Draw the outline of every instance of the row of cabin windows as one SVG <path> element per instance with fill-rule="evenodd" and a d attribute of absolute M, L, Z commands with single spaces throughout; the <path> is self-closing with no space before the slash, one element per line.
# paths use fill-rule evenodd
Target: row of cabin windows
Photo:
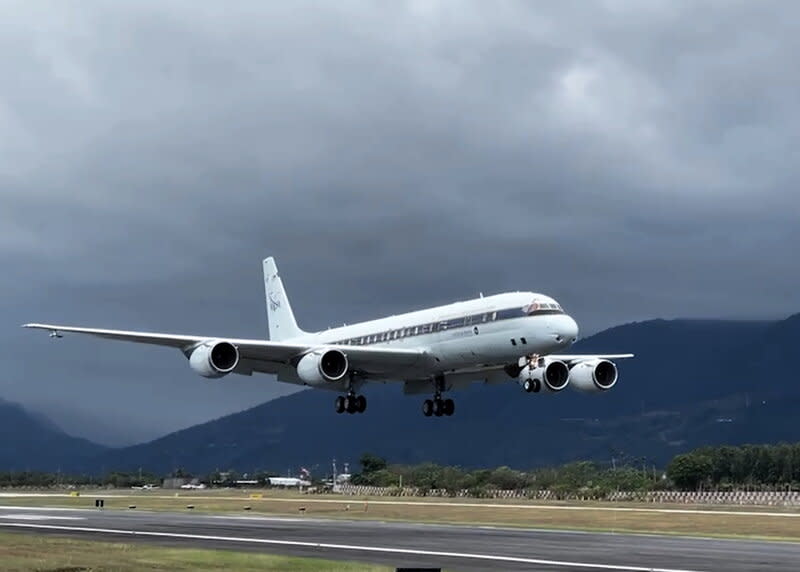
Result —
<path fill-rule="evenodd" d="M 475 325 L 496 320 L 499 313 L 495 312 L 472 315 L 464 317 L 393 330 L 385 332 L 343 340 L 335 343 L 343 345 L 365 345 L 406 338 L 409 337 L 433 333 L 455 328 Z M 521 317 L 518 308 L 514 317 Z"/>

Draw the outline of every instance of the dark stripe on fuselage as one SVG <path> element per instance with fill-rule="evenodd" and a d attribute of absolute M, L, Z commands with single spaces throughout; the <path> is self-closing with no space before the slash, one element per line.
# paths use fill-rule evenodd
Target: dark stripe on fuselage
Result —
<path fill-rule="evenodd" d="M 488 323 L 504 320 L 522 318 L 528 316 L 563 314 L 563 310 L 553 309 L 541 309 L 525 312 L 523 308 L 515 307 L 514 308 L 480 313 L 457 318 L 405 327 L 336 341 L 331 343 L 335 345 L 368 345 L 434 333 L 477 326 Z"/>

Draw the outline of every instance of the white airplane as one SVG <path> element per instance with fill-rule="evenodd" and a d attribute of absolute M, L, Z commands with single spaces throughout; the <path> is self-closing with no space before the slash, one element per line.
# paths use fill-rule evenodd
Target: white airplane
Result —
<path fill-rule="evenodd" d="M 403 381 L 405 394 L 432 394 L 433 398 L 423 401 L 423 415 L 450 416 L 455 410 L 453 399 L 441 397 L 444 392 L 465 386 L 475 381 L 494 383 L 514 380 L 527 392 L 560 392 L 568 386 L 583 392 L 602 392 L 610 389 L 617 383 L 618 373 L 612 359 L 631 358 L 632 354 L 600 355 L 566 355 L 554 353 L 569 347 L 578 337 L 578 326 L 553 298 L 532 292 L 503 293 L 312 333 L 303 331 L 298 327 L 274 260 L 271 256 L 263 261 L 264 280 L 270 340 L 248 339 L 111 330 L 32 323 L 22 327 L 48 330 L 53 338 L 60 338 L 63 332 L 82 333 L 110 339 L 172 347 L 183 351 L 195 373 L 208 378 L 220 378 L 231 373 L 251 375 L 255 372 L 277 375 L 278 381 L 341 392 L 335 401 L 336 412 L 363 413 L 367 405 L 366 397 L 358 393 L 367 382 Z"/>

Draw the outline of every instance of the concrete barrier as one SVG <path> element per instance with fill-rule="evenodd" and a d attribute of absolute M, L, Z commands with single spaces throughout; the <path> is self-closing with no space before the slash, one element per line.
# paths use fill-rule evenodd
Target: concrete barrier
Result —
<path fill-rule="evenodd" d="M 599 499 L 614 502 L 637 502 L 683 504 L 751 505 L 768 506 L 800 506 L 800 491 L 701 491 L 695 492 L 673 491 L 614 491 Z M 342 485 L 337 489 L 341 494 L 353 496 L 398 497 L 430 497 L 471 498 L 512 499 L 547 500 L 587 500 L 587 498 L 574 494 L 569 495 L 559 494 L 549 490 L 516 490 L 482 489 L 479 495 L 474 491 L 465 489 L 454 491 L 435 489 L 425 491 L 414 487 L 386 487 Z"/>

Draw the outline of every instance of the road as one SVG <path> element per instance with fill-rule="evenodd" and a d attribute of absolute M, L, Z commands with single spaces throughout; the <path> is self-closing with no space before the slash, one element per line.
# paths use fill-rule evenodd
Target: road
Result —
<path fill-rule="evenodd" d="M 261 551 L 271 553 L 368 562 L 402 567 L 436 567 L 468 571 L 491 568 L 509 570 L 582 571 L 620 570 L 707 571 L 796 570 L 800 557 L 800 543 L 733 540 L 626 534 L 367 521 L 328 520 L 302 517 L 297 518 L 198 514 L 190 512 L 165 512 L 43 508 L 0 506 L 0 530 L 76 536 L 91 539 L 147 541 L 164 544 Z"/>

